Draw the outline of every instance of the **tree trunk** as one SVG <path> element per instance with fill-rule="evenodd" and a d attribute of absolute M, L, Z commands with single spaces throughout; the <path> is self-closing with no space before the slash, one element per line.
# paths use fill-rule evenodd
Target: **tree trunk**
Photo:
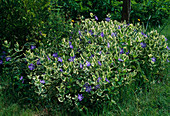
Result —
<path fill-rule="evenodd" d="M 128 24 L 130 19 L 131 3 L 131 0 L 123 0 L 123 6 L 122 15 L 121 22 L 124 22 L 125 19 L 127 24 Z"/>

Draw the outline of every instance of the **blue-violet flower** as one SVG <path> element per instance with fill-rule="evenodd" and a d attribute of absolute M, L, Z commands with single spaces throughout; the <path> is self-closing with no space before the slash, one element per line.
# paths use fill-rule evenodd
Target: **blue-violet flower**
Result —
<path fill-rule="evenodd" d="M 100 76 L 97 80 L 98 83 L 101 79 L 101 78 Z"/>
<path fill-rule="evenodd" d="M 4 63 L 2 62 L 4 61 L 0 60 L 0 65 Z"/>
<path fill-rule="evenodd" d="M 110 82 L 106 77 L 105 79 L 109 84 Z"/>
<path fill-rule="evenodd" d="M 110 46 L 109 41 L 107 44 L 108 49 Z"/>
<path fill-rule="evenodd" d="M 56 57 L 58 57 L 58 55 L 59 54 L 55 53 L 51 56 Z"/>
<path fill-rule="evenodd" d="M 21 76 L 20 80 L 24 79 L 23 78 L 23 76 Z"/>
<path fill-rule="evenodd" d="M 142 48 L 145 48 L 146 47 L 146 43 L 140 42 L 142 43 L 140 43 Z"/>
<path fill-rule="evenodd" d="M 78 97 L 79 101 L 82 101 L 83 98 L 82 94 L 78 94 Z"/>
<path fill-rule="evenodd" d="M 70 45 L 70 48 L 73 49 L 73 47 L 74 46 Z"/>
<path fill-rule="evenodd" d="M 98 18 L 99 17 L 95 16 L 95 19 L 98 20 Z"/>
<path fill-rule="evenodd" d="M 104 37 L 104 33 L 102 31 L 101 33 L 101 37 Z"/>
<path fill-rule="evenodd" d="M 108 23 L 110 20 L 110 18 L 106 17 L 108 18 L 105 18 Z"/>
<path fill-rule="evenodd" d="M 34 70 L 35 69 L 35 65 L 33 65 L 32 63 L 27 67 L 31 70 Z"/>
<path fill-rule="evenodd" d="M 47 55 L 48 60 L 50 60 L 49 56 Z"/>
<path fill-rule="evenodd" d="M 36 47 L 37 46 L 31 45 L 31 49 L 35 49 Z"/>
<path fill-rule="evenodd" d="M 96 85 L 95 87 L 96 89 L 100 88 L 100 85 Z"/>
<path fill-rule="evenodd" d="M 102 65 L 100 61 L 98 61 L 98 64 L 101 66 Z"/>
<path fill-rule="evenodd" d="M 120 54 L 123 54 L 124 52 L 122 47 L 120 50 Z"/>
<path fill-rule="evenodd" d="M 7 56 L 6 61 L 8 61 L 12 58 L 10 57 L 8 57 Z"/>
<path fill-rule="evenodd" d="M 121 59 L 117 59 L 122 62 L 123 61 L 125 61 Z"/>
<path fill-rule="evenodd" d="M 42 64 L 40 63 L 40 59 L 37 60 L 37 65 L 38 65 Z"/>
<path fill-rule="evenodd" d="M 154 57 L 152 58 L 151 58 L 154 63 L 156 60 L 156 58 Z"/>
<path fill-rule="evenodd" d="M 90 92 L 91 90 L 91 86 L 87 86 L 86 88 L 86 92 Z"/>
<path fill-rule="evenodd" d="M 83 64 L 80 63 L 80 68 L 83 69 Z"/>
<path fill-rule="evenodd" d="M 61 62 L 62 62 L 62 58 L 60 57 L 58 57 L 58 61 Z"/>
<path fill-rule="evenodd" d="M 44 80 L 40 80 L 40 83 L 44 84 L 46 82 Z"/>

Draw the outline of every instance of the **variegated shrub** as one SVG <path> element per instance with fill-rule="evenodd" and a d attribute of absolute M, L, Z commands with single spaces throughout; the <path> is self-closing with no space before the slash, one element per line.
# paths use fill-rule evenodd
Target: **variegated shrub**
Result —
<path fill-rule="evenodd" d="M 167 44 L 166 39 L 163 35 L 159 35 L 155 29 L 149 33 L 144 33 L 141 26 L 139 24 L 135 26 L 131 24 L 120 23 L 116 21 L 112 21 L 108 16 L 105 21 L 97 22 L 97 16 L 95 16 L 95 19 L 88 19 L 82 20 L 82 24 L 76 23 L 73 27 L 73 23 L 71 23 L 73 29 L 70 32 L 70 37 L 66 38 L 62 38 L 62 42 L 63 43 L 59 44 L 54 41 L 45 45 L 41 44 L 39 48 L 32 47 L 25 55 L 28 63 L 28 67 L 30 70 L 28 77 L 31 81 L 30 84 L 33 84 L 37 89 L 34 91 L 44 98 L 48 98 L 54 101 L 62 102 L 66 105 L 80 107 L 88 107 L 89 104 L 101 103 L 109 100 L 112 104 L 116 102 L 114 98 L 119 92 L 118 88 L 127 84 L 132 84 L 130 83 L 136 80 L 139 86 L 145 83 L 149 83 L 155 80 L 155 75 L 159 74 L 161 70 L 164 70 L 169 56 L 169 49 Z M 93 17 L 93 14 L 90 15 Z"/>

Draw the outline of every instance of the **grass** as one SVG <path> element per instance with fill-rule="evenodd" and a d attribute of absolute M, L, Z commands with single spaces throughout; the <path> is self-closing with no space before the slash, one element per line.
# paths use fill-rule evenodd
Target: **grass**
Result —
<path fill-rule="evenodd" d="M 80 114 L 82 115 L 86 115 L 101 116 L 105 115 L 110 116 L 136 116 L 168 116 L 170 112 L 169 111 L 170 104 L 169 106 L 168 101 L 170 101 L 169 95 L 170 91 L 169 80 L 170 74 L 170 70 L 168 70 L 167 77 L 168 78 L 159 83 L 153 83 L 149 91 L 141 91 L 137 94 L 133 91 L 131 87 L 127 87 L 125 93 L 123 94 L 124 98 L 122 102 L 117 104 L 117 107 L 113 106 L 109 107 L 105 106 L 100 114 L 96 112 L 90 112 L 87 114 Z M 24 108 L 20 106 L 20 105 L 16 103 L 11 103 L 10 105 L 9 101 L 5 101 L 3 96 L 1 96 L 0 97 L 0 116 L 42 116 L 49 115 L 47 111 L 43 109 L 35 111 L 26 107 Z M 170 20 L 168 23 L 162 31 L 159 27 L 157 29 L 159 33 L 161 31 L 160 35 L 161 34 L 166 36 L 168 40 L 168 44 L 170 45 L 170 30 L 169 25 L 170 27 Z M 65 112 L 58 112 L 54 109 L 51 109 L 54 111 L 50 114 L 53 115 L 60 116 L 64 114 L 69 116 L 69 114 Z M 170 63 L 167 68 L 170 69 Z M 0 90 L 0 95 L 1 95 L 1 91 Z"/>

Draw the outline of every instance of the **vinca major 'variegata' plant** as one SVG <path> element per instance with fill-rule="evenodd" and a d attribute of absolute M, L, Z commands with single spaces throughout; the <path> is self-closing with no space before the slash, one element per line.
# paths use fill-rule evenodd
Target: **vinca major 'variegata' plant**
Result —
<path fill-rule="evenodd" d="M 169 56 L 168 55 L 169 52 L 167 48 L 168 45 L 164 36 L 158 34 L 155 30 L 148 33 L 144 33 L 140 25 L 133 26 L 133 24 L 120 23 L 116 21 L 112 21 L 108 16 L 105 21 L 96 22 L 98 16 L 94 16 L 94 19 L 88 19 L 82 20 L 82 24 L 77 23 L 74 27 L 71 22 L 72 28 L 70 31 L 70 37 L 66 38 L 62 38 L 62 43 L 58 45 L 58 43 L 52 43 L 51 45 L 56 46 L 51 48 L 45 48 L 45 45 L 41 44 L 39 48 L 34 47 L 34 48 L 27 51 L 26 55 L 26 59 L 28 63 L 28 67 L 30 71 L 28 78 L 32 80 L 30 84 L 34 85 L 38 88 L 34 91 L 44 98 L 54 96 L 58 101 L 71 106 L 86 106 L 90 103 L 98 103 L 106 101 L 110 101 L 110 103 L 115 103 L 113 98 L 118 92 L 118 88 L 123 85 L 129 84 L 137 79 L 144 83 L 149 83 L 154 80 L 154 75 L 160 70 L 164 70 L 164 67 L 167 62 Z M 90 15 L 93 17 L 93 14 Z"/>

